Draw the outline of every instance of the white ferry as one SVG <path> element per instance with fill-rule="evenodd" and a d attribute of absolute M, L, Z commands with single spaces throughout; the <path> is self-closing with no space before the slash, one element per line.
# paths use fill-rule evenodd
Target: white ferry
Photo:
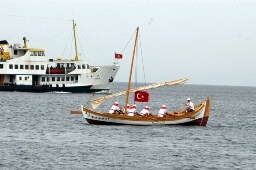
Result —
<path fill-rule="evenodd" d="M 120 67 L 116 62 L 111 65 L 99 66 L 91 66 L 85 61 L 79 60 L 76 43 L 76 38 L 75 25 L 73 20 L 73 25 L 76 54 L 75 58 L 70 60 L 62 60 L 61 58 L 53 59 L 46 58 L 44 49 L 32 48 L 28 48 L 26 37 L 23 36 L 24 46 L 17 44 L 11 45 L 5 40 L 0 41 L 0 91 L 9 91 L 32 92 L 69 92 L 76 93 L 89 92 L 108 91 Z"/>

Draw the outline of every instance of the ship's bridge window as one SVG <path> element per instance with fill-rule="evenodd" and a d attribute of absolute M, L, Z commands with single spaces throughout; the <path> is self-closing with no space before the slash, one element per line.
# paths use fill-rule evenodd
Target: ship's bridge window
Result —
<path fill-rule="evenodd" d="M 82 66 L 82 69 L 86 69 L 86 67 L 84 63 Z"/>
<path fill-rule="evenodd" d="M 30 70 L 34 70 L 34 65 L 30 65 Z"/>
<path fill-rule="evenodd" d="M 42 56 L 45 56 L 44 52 L 42 52 Z"/>
<path fill-rule="evenodd" d="M 33 56 L 37 56 L 37 52 L 33 52 Z"/>
<path fill-rule="evenodd" d="M 3 64 L 0 64 L 0 69 L 3 69 Z"/>
<path fill-rule="evenodd" d="M 24 65 L 20 65 L 20 69 L 24 69 Z"/>
<path fill-rule="evenodd" d="M 52 81 L 55 81 L 55 77 L 52 77 Z"/>
<path fill-rule="evenodd" d="M 60 81 L 60 77 L 57 77 L 57 81 Z"/>
<path fill-rule="evenodd" d="M 9 64 L 9 69 L 13 69 L 13 64 Z"/>
<path fill-rule="evenodd" d="M 25 65 L 25 69 L 28 70 L 29 68 L 29 66 L 27 65 Z"/>
<path fill-rule="evenodd" d="M 14 55 L 17 55 L 17 50 L 14 50 Z"/>
<path fill-rule="evenodd" d="M 18 69 L 18 64 L 15 64 L 15 69 Z"/>
<path fill-rule="evenodd" d="M 38 52 L 38 56 L 41 56 L 41 52 Z"/>
<path fill-rule="evenodd" d="M 39 70 L 39 65 L 36 65 L 36 70 Z"/>
<path fill-rule="evenodd" d="M 33 56 L 35 54 L 32 52 L 31 51 L 30 56 Z"/>
<path fill-rule="evenodd" d="M 41 65 L 41 70 L 44 70 L 44 65 Z"/>

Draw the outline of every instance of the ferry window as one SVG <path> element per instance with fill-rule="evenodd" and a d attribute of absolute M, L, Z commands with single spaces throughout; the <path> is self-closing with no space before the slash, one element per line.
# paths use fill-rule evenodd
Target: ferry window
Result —
<path fill-rule="evenodd" d="M 37 52 L 34 52 L 34 56 L 37 56 Z"/>
<path fill-rule="evenodd" d="M 18 64 L 15 64 L 15 69 L 18 69 Z"/>
<path fill-rule="evenodd" d="M 3 64 L 0 64 L 0 69 L 3 69 Z"/>
<path fill-rule="evenodd" d="M 57 81 L 60 81 L 60 77 L 57 77 Z"/>
<path fill-rule="evenodd" d="M 81 70 L 81 65 L 77 65 L 79 70 L 80 68 Z"/>
<path fill-rule="evenodd" d="M 55 77 L 52 77 L 52 81 L 55 81 Z"/>
<path fill-rule="evenodd" d="M 25 65 L 25 69 L 28 70 L 29 68 L 29 66 L 27 65 Z"/>
<path fill-rule="evenodd" d="M 19 77 L 19 80 L 22 80 L 22 77 Z"/>
<path fill-rule="evenodd" d="M 75 80 L 78 80 L 78 76 L 75 76 Z"/>
<path fill-rule="evenodd" d="M 91 68 L 90 67 L 88 63 L 87 65 L 87 69 Z"/>
<path fill-rule="evenodd" d="M 27 80 L 27 77 L 25 77 L 25 80 Z"/>
<path fill-rule="evenodd" d="M 17 50 L 14 50 L 14 55 L 17 55 Z"/>
<path fill-rule="evenodd" d="M 48 78 L 47 76 L 47 82 L 51 81 L 50 80 L 49 76 Z"/>
<path fill-rule="evenodd" d="M 30 56 L 33 56 L 33 52 L 32 53 L 31 51 Z"/>
<path fill-rule="evenodd" d="M 66 81 L 69 81 L 69 77 L 66 77 Z"/>
<path fill-rule="evenodd" d="M 36 70 L 39 70 L 39 65 L 36 65 Z"/>
<path fill-rule="evenodd" d="M 9 64 L 9 69 L 13 69 L 13 65 L 11 64 Z"/>
<path fill-rule="evenodd" d="M 42 56 L 45 56 L 44 52 L 42 52 Z"/>
<path fill-rule="evenodd" d="M 86 69 L 86 67 L 84 63 L 82 66 L 82 69 Z"/>
<path fill-rule="evenodd" d="M 45 82 L 45 77 L 42 77 L 42 82 Z"/>
<path fill-rule="evenodd" d="M 65 77 L 61 77 L 61 81 L 65 81 Z"/>
<path fill-rule="evenodd" d="M 41 56 L 41 52 L 38 52 L 38 56 Z"/>
<path fill-rule="evenodd" d="M 74 81 L 74 77 L 71 77 L 71 81 Z"/>
<path fill-rule="evenodd" d="M 34 70 L 34 65 L 30 65 L 30 70 Z"/>
<path fill-rule="evenodd" d="M 41 70 L 44 70 L 44 65 L 41 65 Z"/>
<path fill-rule="evenodd" d="M 24 69 L 24 65 L 20 65 L 20 69 Z"/>

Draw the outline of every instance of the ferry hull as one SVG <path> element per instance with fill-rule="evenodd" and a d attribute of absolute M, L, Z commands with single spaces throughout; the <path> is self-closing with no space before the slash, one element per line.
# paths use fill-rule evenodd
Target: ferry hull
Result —
<path fill-rule="evenodd" d="M 63 92 L 80 93 L 87 93 L 100 91 L 105 89 L 91 89 L 90 90 L 91 86 L 85 86 L 67 87 L 58 87 L 40 86 L 22 85 L 11 85 L 9 86 L 0 86 L 0 91 L 11 91 L 28 92 L 34 92 L 38 93 L 47 92 Z"/>

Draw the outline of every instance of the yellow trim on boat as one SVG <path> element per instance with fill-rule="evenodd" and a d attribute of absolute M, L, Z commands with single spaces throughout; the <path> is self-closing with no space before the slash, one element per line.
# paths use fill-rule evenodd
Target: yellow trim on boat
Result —
<path fill-rule="evenodd" d="M 44 49 L 30 48 L 29 47 L 29 51 L 32 52 L 44 52 Z"/>

